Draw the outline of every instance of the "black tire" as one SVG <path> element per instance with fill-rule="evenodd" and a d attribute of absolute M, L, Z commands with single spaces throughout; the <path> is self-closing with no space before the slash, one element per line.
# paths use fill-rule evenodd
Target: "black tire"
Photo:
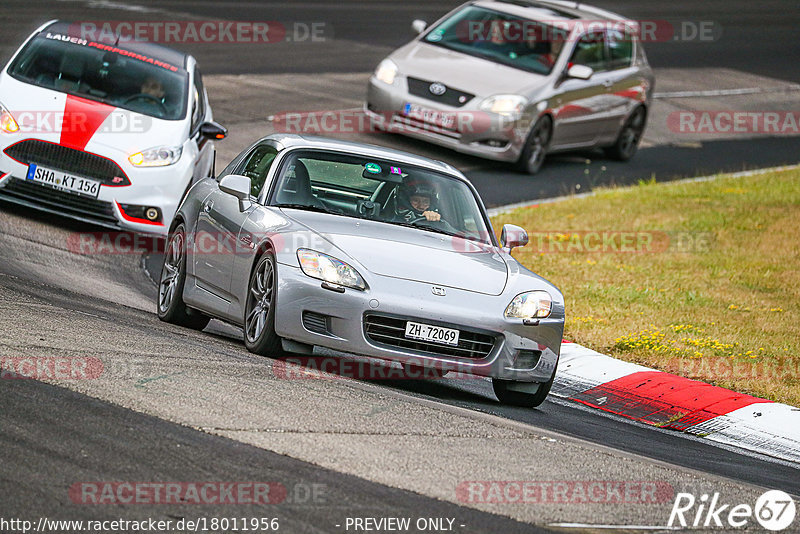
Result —
<path fill-rule="evenodd" d="M 185 228 L 183 224 L 179 224 L 170 234 L 167 240 L 164 259 L 158 288 L 157 303 L 157 312 L 160 320 L 193 329 L 201 330 L 207 326 L 210 318 L 197 310 L 187 307 L 182 299 L 186 275 L 186 251 Z"/>
<path fill-rule="evenodd" d="M 275 332 L 276 295 L 277 291 L 277 271 L 275 259 L 271 252 L 266 252 L 257 262 L 250 279 L 244 317 L 244 335 L 245 345 L 248 350 L 256 354 L 273 357 L 284 356 L 281 339 Z"/>
<path fill-rule="evenodd" d="M 610 158 L 622 161 L 628 161 L 636 154 L 646 123 L 647 114 L 646 109 L 642 106 L 638 106 L 631 114 L 621 129 L 616 141 L 613 145 L 604 149 L 606 155 Z"/>
<path fill-rule="evenodd" d="M 546 157 L 553 131 L 553 125 L 551 117 L 546 115 L 536 121 L 529 134 L 516 165 L 518 171 L 532 175 L 537 173 L 542 166 Z"/>
<path fill-rule="evenodd" d="M 530 408 L 534 408 L 540 406 L 545 400 L 549 393 L 555 378 L 555 371 L 550 380 L 542 383 L 538 383 L 538 388 L 534 393 L 517 391 L 511 389 L 516 382 L 492 378 L 492 384 L 494 392 L 500 402 L 504 404 Z"/>

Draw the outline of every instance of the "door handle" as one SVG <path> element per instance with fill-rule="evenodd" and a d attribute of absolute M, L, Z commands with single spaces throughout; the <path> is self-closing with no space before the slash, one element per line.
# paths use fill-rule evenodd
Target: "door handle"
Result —
<path fill-rule="evenodd" d="M 613 84 L 614 83 L 613 80 L 606 80 L 601 84 L 606 88 L 610 88 Z"/>
<path fill-rule="evenodd" d="M 211 200 L 207 200 L 203 203 L 202 208 L 203 206 L 203 211 L 207 213 L 210 212 L 213 207 L 213 201 Z"/>

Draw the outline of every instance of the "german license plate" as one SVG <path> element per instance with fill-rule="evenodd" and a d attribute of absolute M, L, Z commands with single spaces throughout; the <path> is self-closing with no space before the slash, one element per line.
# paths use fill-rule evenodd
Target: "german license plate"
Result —
<path fill-rule="evenodd" d="M 406 103 L 403 109 L 403 115 L 446 129 L 454 129 L 455 125 L 455 113 L 430 109 L 425 107 L 410 103 Z"/>
<path fill-rule="evenodd" d="M 459 330 L 430 325 L 408 321 L 406 325 L 405 336 L 407 338 L 421 340 L 435 343 L 455 346 L 458 345 L 459 335 Z"/>
<path fill-rule="evenodd" d="M 97 181 L 77 176 L 31 163 L 29 167 L 26 179 L 51 186 L 57 189 L 66 191 L 77 194 L 95 198 L 98 196 L 101 183 Z"/>

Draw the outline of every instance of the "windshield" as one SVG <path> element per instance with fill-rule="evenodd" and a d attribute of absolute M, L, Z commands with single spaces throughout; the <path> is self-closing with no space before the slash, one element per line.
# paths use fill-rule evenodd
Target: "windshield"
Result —
<path fill-rule="evenodd" d="M 18 56 L 9 68 L 10 75 L 24 82 L 94 100 L 161 119 L 176 120 L 185 117 L 186 108 L 188 75 L 184 69 L 173 70 L 161 62 L 112 47 L 77 39 L 73 42 L 38 36 L 32 40 Z"/>
<path fill-rule="evenodd" d="M 538 74 L 549 74 L 551 71 L 567 37 L 567 32 L 562 28 L 557 28 L 539 21 L 535 21 L 475 6 L 469 6 L 454 14 L 435 27 L 422 38 L 424 42 L 482 58 L 498 63 Z"/>
<path fill-rule="evenodd" d="M 463 181 L 423 168 L 380 159 L 322 151 L 304 151 L 290 154 L 282 166 L 271 196 L 270 205 L 324 212 L 344 216 L 372 220 L 390 224 L 415 227 L 423 230 L 456 236 L 491 244 L 490 233 L 476 198 L 471 189 Z"/>

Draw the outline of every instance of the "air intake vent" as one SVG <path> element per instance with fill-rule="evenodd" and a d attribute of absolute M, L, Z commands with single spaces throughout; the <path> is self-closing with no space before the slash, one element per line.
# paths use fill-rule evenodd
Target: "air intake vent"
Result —
<path fill-rule="evenodd" d="M 304 311 L 302 317 L 304 327 L 311 332 L 326 335 L 331 335 L 330 328 L 330 317 L 325 315 L 307 311 Z"/>

